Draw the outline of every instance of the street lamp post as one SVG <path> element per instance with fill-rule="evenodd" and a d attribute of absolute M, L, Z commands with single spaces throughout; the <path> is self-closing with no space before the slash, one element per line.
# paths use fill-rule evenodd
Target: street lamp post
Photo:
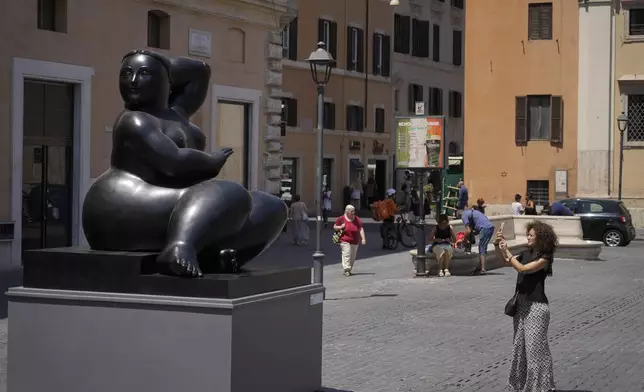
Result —
<path fill-rule="evenodd" d="M 628 117 L 623 111 L 620 116 L 619 115 L 617 119 L 619 132 L 620 132 L 620 159 L 619 168 L 618 191 L 618 199 L 621 200 L 622 198 L 622 181 L 623 177 L 624 143 L 624 134 L 628 127 Z"/>
<path fill-rule="evenodd" d="M 332 56 L 325 48 L 325 42 L 319 42 L 317 45 L 317 50 L 313 51 L 305 61 L 309 63 L 313 80 L 317 86 L 317 144 L 316 167 L 316 248 L 313 255 L 314 269 L 314 283 L 323 283 L 323 271 L 324 255 L 321 248 L 322 214 L 323 189 L 322 185 L 323 177 L 322 171 L 323 159 L 323 136 L 324 126 L 323 122 L 324 102 L 324 87 L 330 79 L 332 66 L 335 62 Z"/>

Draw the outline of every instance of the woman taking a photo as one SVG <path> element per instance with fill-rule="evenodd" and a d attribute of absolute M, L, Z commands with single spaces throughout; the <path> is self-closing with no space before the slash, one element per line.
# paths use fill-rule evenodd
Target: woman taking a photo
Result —
<path fill-rule="evenodd" d="M 498 232 L 495 243 L 498 255 L 518 272 L 515 294 L 506 306 L 506 313 L 514 317 L 514 333 L 513 358 L 508 382 L 511 392 L 538 392 L 555 391 L 553 368 L 553 363 L 547 337 L 550 317 L 548 302 L 544 289 L 546 277 L 552 276 L 553 254 L 558 243 L 558 239 L 552 227 L 544 222 L 534 221 L 526 225 L 528 249 L 516 256 L 508 250 L 506 241 L 501 231 Z"/>
<path fill-rule="evenodd" d="M 341 231 L 342 233 L 340 241 L 342 264 L 345 276 L 351 276 L 351 272 L 355 261 L 359 244 L 366 245 L 366 239 L 363 225 L 359 217 L 355 216 L 355 208 L 352 204 L 345 207 L 345 212 L 342 216 L 338 217 L 333 227 L 335 231 Z"/>

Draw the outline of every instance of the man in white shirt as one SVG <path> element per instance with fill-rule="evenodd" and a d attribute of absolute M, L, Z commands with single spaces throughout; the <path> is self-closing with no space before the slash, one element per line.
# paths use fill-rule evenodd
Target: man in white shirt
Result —
<path fill-rule="evenodd" d="M 518 194 L 516 194 L 514 198 L 515 201 L 512 203 L 511 208 L 514 216 L 515 215 L 522 215 L 524 211 L 524 208 L 521 202 L 522 198 L 522 196 Z"/>

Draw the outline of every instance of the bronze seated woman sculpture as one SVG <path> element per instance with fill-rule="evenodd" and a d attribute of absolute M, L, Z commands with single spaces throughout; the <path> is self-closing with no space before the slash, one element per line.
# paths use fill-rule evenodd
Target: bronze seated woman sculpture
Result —
<path fill-rule="evenodd" d="M 236 182 L 215 179 L 233 151 L 229 148 L 223 148 L 210 154 L 205 152 L 206 138 L 203 131 L 187 120 L 201 107 L 207 95 L 211 69 L 206 63 L 187 58 L 168 58 L 153 52 L 139 50 L 128 53 L 122 60 L 119 87 L 126 108 L 117 118 L 113 128 L 113 143 L 110 168 L 93 183 L 84 199 L 82 222 L 85 235 L 91 248 L 97 250 L 134 251 L 160 251 L 157 260 L 162 272 L 184 276 L 202 276 L 203 272 L 233 272 L 266 249 L 280 234 L 287 218 L 287 207 L 279 198 L 264 192 L 250 192 Z"/>

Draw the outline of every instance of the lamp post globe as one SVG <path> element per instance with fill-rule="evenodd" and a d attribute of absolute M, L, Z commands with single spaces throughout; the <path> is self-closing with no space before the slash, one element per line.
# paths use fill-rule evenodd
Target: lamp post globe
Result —
<path fill-rule="evenodd" d="M 330 78 L 332 66 L 335 62 L 331 54 L 326 49 L 326 45 L 323 41 L 317 43 L 317 49 L 311 53 L 309 57 L 305 61 L 309 63 L 313 80 L 319 86 L 323 86 L 327 84 Z"/>
<path fill-rule="evenodd" d="M 618 128 L 620 132 L 624 132 L 626 129 L 628 125 L 628 116 L 623 112 L 618 116 L 617 120 L 618 124 Z"/>
<path fill-rule="evenodd" d="M 391 0 L 389 4 L 391 6 L 396 6 L 400 5 L 399 0 Z"/>

